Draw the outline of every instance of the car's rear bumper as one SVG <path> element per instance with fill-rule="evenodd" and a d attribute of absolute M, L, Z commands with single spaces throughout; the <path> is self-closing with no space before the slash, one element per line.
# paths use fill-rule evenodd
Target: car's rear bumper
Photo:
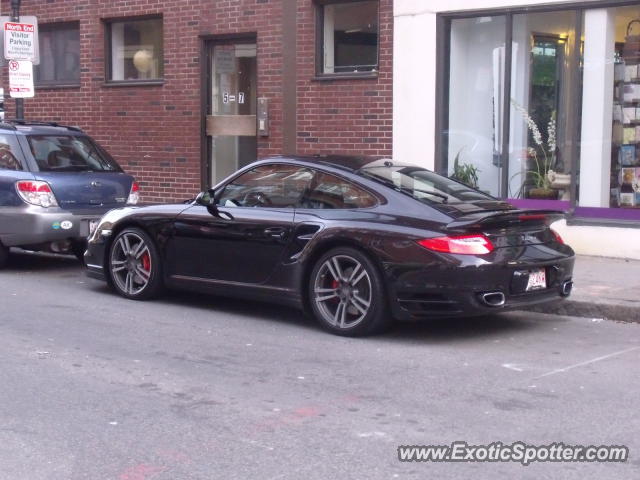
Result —
<path fill-rule="evenodd" d="M 495 263 L 483 263 L 471 258 L 458 258 L 459 262 L 444 262 L 438 265 L 411 266 L 403 265 L 386 265 L 392 312 L 396 318 L 403 320 L 443 317 L 470 316 L 481 315 L 523 308 L 528 306 L 560 300 L 567 297 L 571 292 L 574 261 L 573 252 L 562 255 L 551 255 L 545 259 L 539 255 L 524 255 L 517 259 L 503 259 Z M 535 268 L 544 268 L 547 281 L 546 287 L 526 292 L 526 278 L 521 275 L 516 278 L 515 272 L 525 272 Z M 501 294 L 488 298 L 499 300 L 502 294 L 503 300 L 491 305 L 483 299 L 483 295 L 492 293 Z M 526 249 L 536 250 L 535 246 Z"/>
<path fill-rule="evenodd" d="M 18 207 L 0 207 L 0 240 L 3 245 L 10 247 L 15 246 L 20 247 L 60 241 L 85 239 L 89 234 L 89 221 L 98 220 L 108 209 L 95 209 L 73 212 L 56 208 L 44 208 L 36 206 L 25 205 Z"/>

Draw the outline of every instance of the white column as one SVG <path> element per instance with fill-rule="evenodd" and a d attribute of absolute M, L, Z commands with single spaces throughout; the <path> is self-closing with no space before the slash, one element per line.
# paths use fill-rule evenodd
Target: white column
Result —
<path fill-rule="evenodd" d="M 395 0 L 394 5 L 393 64 L 393 157 L 399 161 L 413 163 L 429 169 L 434 169 L 435 102 L 437 94 L 442 96 L 442 92 L 436 92 L 436 13 L 429 11 L 431 2 Z"/>
<path fill-rule="evenodd" d="M 585 11 L 584 34 L 584 66 L 582 116 L 580 166 L 579 205 L 585 207 L 609 207 L 609 201 L 612 136 L 612 118 L 614 67 L 615 25 L 613 11 L 605 8 Z"/>

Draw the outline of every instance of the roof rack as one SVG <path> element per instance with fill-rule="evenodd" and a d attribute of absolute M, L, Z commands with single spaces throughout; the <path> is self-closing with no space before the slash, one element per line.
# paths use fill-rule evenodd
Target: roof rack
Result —
<path fill-rule="evenodd" d="M 1 121 L 0 122 L 0 129 L 12 130 L 16 130 L 16 127 L 13 125 L 3 120 Z"/>
<path fill-rule="evenodd" d="M 82 132 L 81 128 L 76 126 L 63 125 L 56 122 L 35 121 L 27 120 L 9 119 L 5 119 L 3 122 L 10 125 L 15 129 L 15 125 L 14 127 L 13 124 L 23 125 L 27 126 L 30 125 L 43 126 L 47 126 L 65 128 L 74 131 Z"/>

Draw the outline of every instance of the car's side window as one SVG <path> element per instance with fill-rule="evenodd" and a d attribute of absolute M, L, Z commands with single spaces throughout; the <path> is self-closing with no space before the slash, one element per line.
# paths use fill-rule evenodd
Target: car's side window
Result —
<path fill-rule="evenodd" d="M 378 203 L 376 198 L 370 193 L 358 186 L 337 176 L 322 172 L 317 172 L 313 179 L 311 187 L 301 202 L 301 208 L 320 209 L 352 209 L 373 207 Z"/>
<path fill-rule="evenodd" d="M 308 168 L 293 165 L 279 164 L 269 164 L 260 166 L 249 171 L 227 184 L 217 200 L 217 204 L 222 207 L 246 207 L 293 208 L 297 206 L 300 200 L 307 190 L 314 173 Z"/>
<path fill-rule="evenodd" d="M 0 170 L 24 170 L 21 163 L 14 153 L 16 152 L 18 147 L 14 139 L 10 139 L 5 136 L 0 136 Z"/>

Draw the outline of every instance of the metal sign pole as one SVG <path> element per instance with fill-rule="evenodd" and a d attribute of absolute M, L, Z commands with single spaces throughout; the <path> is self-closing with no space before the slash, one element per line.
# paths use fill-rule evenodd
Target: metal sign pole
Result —
<path fill-rule="evenodd" d="M 24 98 L 15 98 L 16 112 L 16 120 L 24 120 Z M 20 19 L 20 8 L 21 0 L 11 0 L 12 16 L 12 21 L 18 22 Z"/>

